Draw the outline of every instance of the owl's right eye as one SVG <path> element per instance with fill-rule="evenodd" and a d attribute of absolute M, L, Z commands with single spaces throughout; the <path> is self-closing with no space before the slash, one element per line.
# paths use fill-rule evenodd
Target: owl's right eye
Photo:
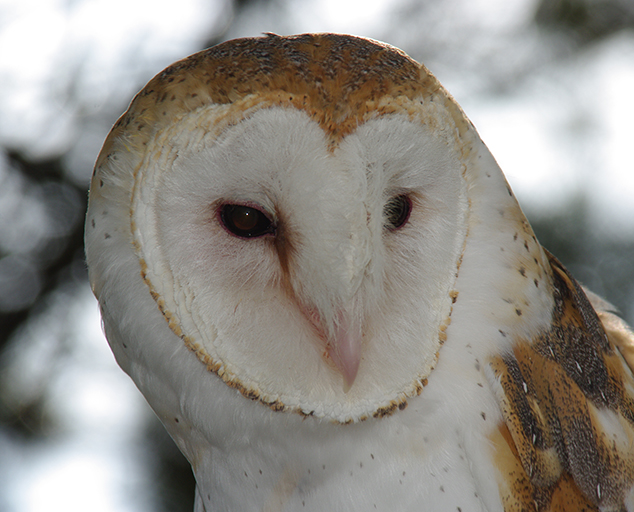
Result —
<path fill-rule="evenodd" d="M 249 206 L 236 204 L 223 204 L 219 210 L 219 218 L 224 227 L 232 234 L 238 237 L 245 238 L 252 238 L 261 236 L 271 233 L 275 231 L 274 225 L 267 215 L 257 208 Z"/>
<path fill-rule="evenodd" d="M 412 207 L 412 201 L 407 195 L 401 194 L 390 199 L 384 206 L 384 214 L 386 221 L 386 227 L 391 230 L 397 230 L 404 226 L 408 222 Z"/>

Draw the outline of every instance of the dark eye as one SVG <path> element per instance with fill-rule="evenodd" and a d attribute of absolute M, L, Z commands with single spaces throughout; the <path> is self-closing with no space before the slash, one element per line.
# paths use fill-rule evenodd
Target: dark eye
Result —
<path fill-rule="evenodd" d="M 272 222 L 263 212 L 256 208 L 243 205 L 229 204 L 223 204 L 219 210 L 219 216 L 222 223 L 229 232 L 239 237 L 248 238 L 258 237 L 270 233 L 274 233 L 274 227 Z"/>
<path fill-rule="evenodd" d="M 393 230 L 399 229 L 407 223 L 412 209 L 412 201 L 405 195 L 399 195 L 390 199 L 385 205 L 383 210 L 387 228 Z"/>

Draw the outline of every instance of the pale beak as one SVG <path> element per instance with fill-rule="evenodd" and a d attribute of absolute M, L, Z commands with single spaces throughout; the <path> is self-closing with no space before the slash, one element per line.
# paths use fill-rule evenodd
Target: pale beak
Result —
<path fill-rule="evenodd" d="M 316 309 L 302 307 L 304 314 L 320 334 L 326 345 L 326 351 L 328 358 L 332 361 L 343 377 L 343 389 L 345 393 L 349 391 L 355 380 L 358 372 L 361 356 L 362 335 L 360 326 L 350 320 L 350 314 L 344 311 L 340 311 L 336 318 L 333 330 L 327 329 Z"/>
<path fill-rule="evenodd" d="M 345 312 L 339 313 L 333 335 L 327 338 L 327 348 L 328 354 L 335 365 L 342 374 L 344 382 L 344 392 L 347 393 L 354 383 L 359 367 L 361 356 L 361 329 L 350 321 L 350 316 Z"/>

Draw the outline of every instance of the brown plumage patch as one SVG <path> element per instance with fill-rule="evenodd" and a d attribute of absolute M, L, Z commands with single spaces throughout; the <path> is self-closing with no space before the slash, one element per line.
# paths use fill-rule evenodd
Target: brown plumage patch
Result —
<path fill-rule="evenodd" d="M 616 348 L 621 345 L 632 346 L 632 340 L 618 340 L 607 331 L 581 288 L 555 258 L 548 254 L 552 270 L 555 302 L 551 329 L 533 340 L 516 340 L 511 353 L 494 357 L 489 365 L 501 386 L 500 404 L 505 422 L 492 437 L 496 462 L 501 476 L 500 488 L 505 511 L 592 511 L 600 509 L 624 510 L 626 494 L 634 484 L 634 386 L 632 371 Z"/>
<path fill-rule="evenodd" d="M 375 418 L 380 418 L 391 415 L 398 410 L 404 410 L 407 406 L 407 400 L 402 399 L 402 401 L 394 400 L 384 407 L 379 408 L 371 415 Z"/>
<path fill-rule="evenodd" d="M 264 37 L 232 40 L 194 54 L 173 64 L 154 77 L 132 101 L 128 110 L 115 124 L 104 144 L 95 169 L 107 158 L 115 141 L 122 138 L 128 150 L 142 152 L 146 144 L 156 133 L 173 124 L 184 115 L 210 104 L 224 105 L 242 101 L 245 110 L 260 104 L 287 106 L 303 110 L 320 125 L 330 140 L 331 148 L 335 148 L 342 138 L 356 130 L 369 114 L 385 114 L 410 109 L 413 103 L 439 98 L 453 118 L 459 133 L 464 133 L 470 122 L 433 75 L 426 69 L 397 48 L 372 40 L 337 34 L 307 34 L 285 37 L 268 34 Z"/>
<path fill-rule="evenodd" d="M 297 239 L 297 233 L 293 233 L 286 219 L 281 211 L 277 211 L 276 214 L 278 221 L 276 236 L 271 239 L 279 261 L 281 272 L 281 286 L 289 297 L 293 300 L 297 301 L 292 284 L 290 272 L 290 263 L 296 251 Z"/>

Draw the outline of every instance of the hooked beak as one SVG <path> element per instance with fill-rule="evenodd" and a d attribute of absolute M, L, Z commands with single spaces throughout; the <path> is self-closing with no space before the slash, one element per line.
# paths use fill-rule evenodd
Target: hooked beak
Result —
<path fill-rule="evenodd" d="M 351 320 L 351 315 L 345 311 L 341 311 L 337 314 L 334 324 L 334 329 L 329 330 L 325 328 L 318 312 L 314 310 L 305 311 L 307 317 L 320 334 L 326 345 L 326 355 L 332 361 L 343 377 L 343 389 L 346 394 L 351 388 L 356 378 L 360 363 L 362 338 L 360 326 Z"/>
<path fill-rule="evenodd" d="M 335 365 L 342 374 L 344 382 L 344 393 L 348 392 L 354 383 L 359 367 L 361 355 L 361 329 L 351 324 L 349 316 L 345 312 L 341 312 L 338 316 L 333 335 L 327 340 L 327 350 L 328 354 Z"/>

